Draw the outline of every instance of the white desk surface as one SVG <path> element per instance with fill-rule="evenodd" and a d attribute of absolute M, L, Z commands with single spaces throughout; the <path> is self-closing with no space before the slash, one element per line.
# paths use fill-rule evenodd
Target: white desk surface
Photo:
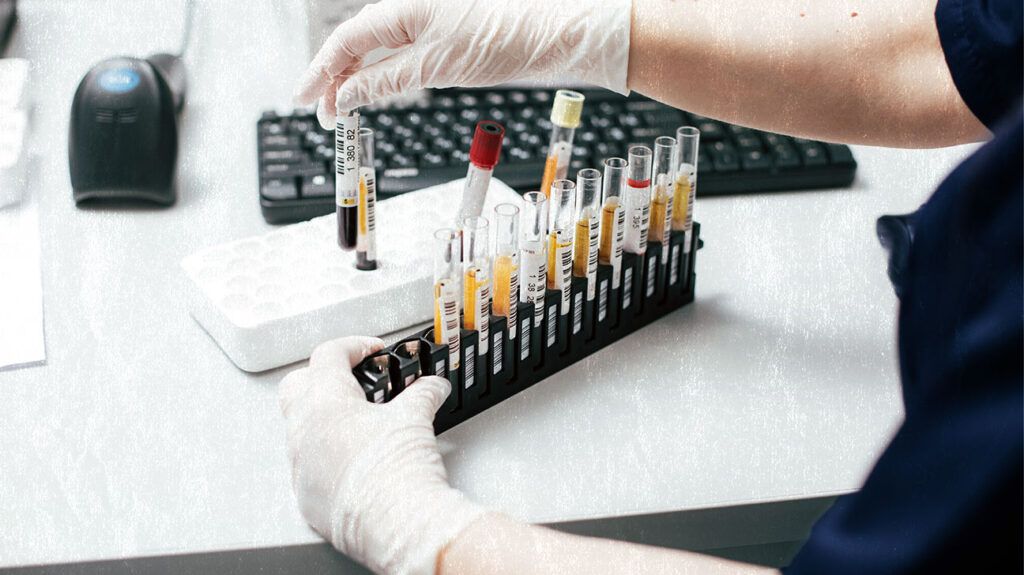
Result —
<path fill-rule="evenodd" d="M 23 1 L 17 52 L 34 62 L 35 130 L 40 169 L 28 191 L 40 209 L 47 360 L 44 366 L 0 372 L 0 566 L 289 545 L 319 540 L 301 518 L 292 493 L 276 386 L 287 369 L 252 376 L 236 369 L 185 311 L 181 258 L 206 246 L 265 231 L 257 200 L 255 121 L 264 109 L 288 104 L 294 80 L 307 62 L 302 2 L 200 3 L 189 66 L 190 82 L 179 166 L 180 200 L 172 209 L 82 210 L 73 205 L 67 169 L 67 127 L 72 92 L 87 69 L 103 57 L 173 49 L 180 36 L 180 5 L 158 2 Z M 856 490 L 902 417 L 895 338 L 896 301 L 885 274 L 886 258 L 873 233 L 876 216 L 913 210 L 968 150 L 900 151 L 857 147 L 860 175 L 853 189 L 704 199 L 695 208 L 707 244 L 698 257 L 697 303 L 612 346 L 442 436 L 453 484 L 485 504 L 530 521 L 566 521 L 835 495 Z"/>

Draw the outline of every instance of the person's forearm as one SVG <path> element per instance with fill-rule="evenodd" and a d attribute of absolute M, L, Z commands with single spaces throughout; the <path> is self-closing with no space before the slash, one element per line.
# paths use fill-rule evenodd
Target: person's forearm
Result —
<path fill-rule="evenodd" d="M 697 575 L 715 574 L 748 575 L 773 573 L 777 571 L 692 553 L 608 540 L 571 535 L 541 527 L 519 523 L 501 515 L 489 514 L 477 520 L 451 542 L 438 558 L 438 575 L 513 575 L 590 573 L 619 574 L 652 573 L 683 573 Z"/>
<path fill-rule="evenodd" d="M 756 128 L 832 141 L 914 147 L 944 146 L 983 139 L 989 134 L 964 104 L 951 79 L 939 41 L 934 16 L 936 0 L 825 2 L 774 0 L 753 3 L 746 0 L 634 0 L 628 79 L 630 89 L 689 111 Z"/>

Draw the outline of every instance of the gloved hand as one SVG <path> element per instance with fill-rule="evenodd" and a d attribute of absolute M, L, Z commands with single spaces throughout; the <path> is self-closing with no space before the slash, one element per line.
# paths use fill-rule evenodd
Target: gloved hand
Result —
<path fill-rule="evenodd" d="M 296 93 L 296 104 L 307 105 L 321 98 L 317 116 L 326 129 L 333 128 L 336 109 L 349 111 L 381 98 L 422 88 L 483 87 L 515 80 L 573 79 L 626 94 L 632 0 L 385 0 L 367 7 L 337 28 L 319 51 L 301 80 Z M 383 47 L 400 50 L 381 61 L 363 68 L 363 59 L 371 50 Z"/>
<path fill-rule="evenodd" d="M 350 370 L 361 360 L 384 346 L 380 339 L 351 337 L 325 342 L 313 352 L 309 366 L 288 374 L 280 385 L 280 403 L 287 422 L 289 455 L 292 463 L 293 485 L 304 517 L 312 527 L 341 551 L 380 574 L 434 574 L 438 553 L 458 534 L 485 511 L 449 486 L 432 425 L 434 414 L 450 392 L 449 381 L 436 377 L 421 377 L 387 405 L 369 403 Z"/>

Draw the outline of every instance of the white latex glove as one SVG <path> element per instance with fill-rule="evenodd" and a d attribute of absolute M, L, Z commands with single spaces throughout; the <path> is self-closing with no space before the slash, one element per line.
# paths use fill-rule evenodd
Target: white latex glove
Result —
<path fill-rule="evenodd" d="M 321 98 L 317 116 L 326 129 L 333 128 L 336 109 L 348 111 L 382 98 L 423 88 L 484 87 L 516 80 L 576 80 L 626 94 L 632 0 L 384 0 L 366 7 L 335 30 L 313 60 L 297 87 L 296 102 L 306 106 Z M 363 68 L 362 59 L 372 50 L 384 47 L 399 50 L 380 62 Z"/>
<path fill-rule="evenodd" d="M 378 338 L 354 337 L 330 341 L 316 348 L 307 367 L 288 374 L 280 385 L 280 403 L 287 422 L 289 455 L 292 463 L 293 485 L 303 515 L 312 527 L 341 551 L 380 574 L 434 574 L 439 551 L 484 511 L 449 485 L 432 426 L 433 416 L 450 392 L 450 382 L 438 377 L 422 377 L 387 404 L 370 404 L 350 371 L 362 358 L 384 347 Z"/>

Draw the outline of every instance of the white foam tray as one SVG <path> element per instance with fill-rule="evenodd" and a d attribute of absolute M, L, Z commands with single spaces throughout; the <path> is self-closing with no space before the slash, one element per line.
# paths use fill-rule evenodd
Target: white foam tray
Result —
<path fill-rule="evenodd" d="M 188 279 L 190 313 L 240 369 L 254 373 L 305 359 L 322 341 L 347 335 L 383 335 L 427 321 L 432 317 L 432 236 L 435 229 L 453 224 L 464 180 L 459 180 L 378 202 L 378 270 L 361 272 L 354 267 L 355 252 L 343 252 L 336 244 L 336 220 L 333 214 L 206 249 L 187 257 L 180 263 Z M 484 212 L 489 213 L 500 202 L 519 202 L 519 195 L 502 182 L 492 179 Z"/>

